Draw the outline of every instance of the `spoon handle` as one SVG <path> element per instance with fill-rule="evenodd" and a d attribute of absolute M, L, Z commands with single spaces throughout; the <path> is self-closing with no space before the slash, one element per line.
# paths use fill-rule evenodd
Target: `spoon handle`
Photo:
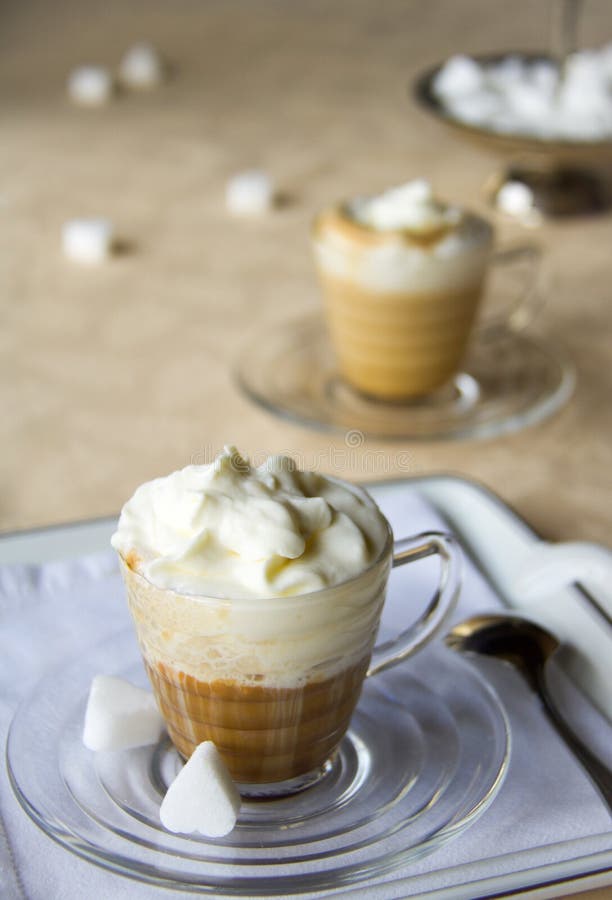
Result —
<path fill-rule="evenodd" d="M 551 723 L 582 765 L 598 789 L 612 815 L 612 773 L 609 768 L 602 763 L 583 742 L 573 730 L 558 709 L 551 696 L 546 685 L 542 672 L 539 677 L 538 691 L 545 710 Z"/>
<path fill-rule="evenodd" d="M 553 31 L 552 50 L 559 58 L 561 71 L 563 69 L 568 56 L 576 51 L 578 42 L 578 27 L 581 16 L 582 0 L 557 0 L 555 11 L 556 15 L 553 18 Z"/>

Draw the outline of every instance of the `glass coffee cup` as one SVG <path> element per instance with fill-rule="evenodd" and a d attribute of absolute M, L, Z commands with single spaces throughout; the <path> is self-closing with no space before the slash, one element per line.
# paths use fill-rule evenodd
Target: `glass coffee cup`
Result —
<path fill-rule="evenodd" d="M 321 212 L 313 224 L 312 239 L 316 266 L 322 289 L 327 327 L 342 379 L 360 393 L 378 400 L 394 402 L 425 398 L 446 386 L 459 371 L 471 339 L 479 328 L 494 334 L 501 326 L 523 327 L 531 317 L 535 298 L 534 283 L 540 255 L 535 245 L 527 244 L 498 251 L 494 249 L 494 230 L 485 219 L 469 211 L 435 202 L 425 182 L 414 182 L 376 198 L 360 198 L 333 206 Z M 527 278 L 513 297 L 508 311 L 482 324 L 480 314 L 487 278 L 493 266 L 523 266 L 528 263 Z M 368 204 L 398 193 L 411 194 L 409 215 L 401 227 L 392 215 L 378 224 L 362 213 Z"/>
<path fill-rule="evenodd" d="M 433 532 L 395 541 L 386 520 L 386 539 L 375 560 L 357 576 L 330 587 L 294 596 L 250 599 L 231 599 L 183 593 L 154 585 L 137 571 L 131 558 L 120 555 L 122 572 L 144 664 L 173 744 L 186 759 L 200 741 L 212 740 L 222 755 L 243 796 L 262 798 L 288 795 L 314 784 L 329 770 L 337 748 L 348 727 L 365 679 L 399 662 L 421 648 L 435 634 L 454 606 L 459 586 L 459 554 L 451 536 Z M 390 569 L 436 554 L 440 559 L 440 575 L 436 591 L 419 618 L 392 640 L 374 647 Z M 371 505 L 372 501 L 361 489 L 336 479 L 330 479 Z"/>

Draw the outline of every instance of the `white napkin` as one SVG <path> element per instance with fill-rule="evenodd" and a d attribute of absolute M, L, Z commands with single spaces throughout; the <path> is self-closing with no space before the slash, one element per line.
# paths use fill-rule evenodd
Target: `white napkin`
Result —
<path fill-rule="evenodd" d="M 595 789 L 541 715 L 537 701 L 512 669 L 488 659 L 482 667 L 496 686 L 511 721 L 514 739 L 510 769 L 501 791 L 487 812 L 464 833 L 428 856 L 378 881 L 346 890 L 347 897 L 377 898 L 406 897 L 466 880 L 487 879 L 507 872 L 510 886 L 518 867 L 572 859 L 572 849 L 562 841 L 575 841 L 586 850 L 611 847 L 610 818 Z M 84 654 L 86 649 L 130 622 L 113 553 L 109 552 L 77 560 L 50 563 L 40 566 L 11 566 L 0 569 L 0 727 L 3 743 L 16 706 L 48 669 Z M 0 813 L 7 838 L 0 832 L 0 896 L 5 900 L 50 900 L 81 900 L 86 897 L 174 900 L 183 894 L 142 884 L 102 870 L 69 853 L 45 836 L 22 811 L 10 788 L 4 766 L 0 776 Z M 384 509 L 398 537 L 445 526 L 430 507 L 411 491 L 400 491 L 384 499 Z M 392 574 L 383 628 L 389 634 L 402 622 L 402 600 L 407 582 L 428 596 L 431 587 L 433 559 L 400 569 Z M 452 620 L 499 607 L 499 601 L 473 565 L 466 559 L 461 599 Z M 568 683 L 562 683 L 564 701 L 580 712 L 587 735 L 602 744 L 608 728 Z"/>

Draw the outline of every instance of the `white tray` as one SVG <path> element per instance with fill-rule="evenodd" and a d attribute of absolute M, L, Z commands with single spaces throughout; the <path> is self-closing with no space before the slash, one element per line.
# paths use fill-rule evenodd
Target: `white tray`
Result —
<path fill-rule="evenodd" d="M 458 865 L 440 866 L 442 857 L 431 857 L 431 869 L 418 875 L 419 894 L 440 900 L 468 900 L 519 893 L 523 897 L 557 897 L 578 891 L 612 884 L 612 821 L 611 827 L 601 833 L 575 837 L 571 840 L 549 840 L 539 845 L 493 858 L 464 860 Z M 430 476 L 406 480 L 382 482 L 367 486 L 383 508 L 392 497 L 423 495 L 444 519 L 504 603 L 512 607 L 522 607 L 521 599 L 513 589 L 516 572 L 526 554 L 540 539 L 524 521 L 491 492 L 477 484 L 455 476 Z M 0 564 L 44 562 L 55 559 L 75 557 L 107 548 L 116 520 L 109 518 L 0 536 Z M 545 608 L 531 607 L 522 611 L 552 627 L 563 640 L 575 635 L 576 630 L 585 631 L 607 649 L 607 659 L 612 660 L 612 630 L 606 611 L 577 586 L 560 591 L 550 619 L 550 604 Z M 409 878 L 369 888 L 348 891 L 343 895 L 387 899 L 413 895 Z M 601 709 L 608 701 L 598 677 L 582 678 L 582 684 Z M 588 643 L 563 661 L 568 673 L 581 672 L 580 658 L 588 652 Z M 487 674 L 503 699 L 503 678 L 499 680 L 499 667 L 494 661 L 484 661 Z M 565 634 L 566 611 L 571 609 L 572 635 Z"/>

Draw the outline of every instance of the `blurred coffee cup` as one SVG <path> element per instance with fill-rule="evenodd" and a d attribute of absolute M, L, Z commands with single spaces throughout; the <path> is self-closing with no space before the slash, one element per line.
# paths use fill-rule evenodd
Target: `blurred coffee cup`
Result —
<path fill-rule="evenodd" d="M 445 386 L 460 370 L 470 339 L 479 327 L 491 332 L 503 327 L 524 327 L 533 310 L 535 276 L 540 254 L 532 244 L 495 251 L 493 228 L 484 218 L 470 211 L 436 200 L 427 181 L 417 180 L 373 197 L 358 197 L 324 210 L 315 219 L 312 238 L 316 264 L 323 292 L 326 321 L 342 378 L 356 390 L 379 400 L 398 401 L 426 396 Z M 527 265 L 527 275 L 506 311 L 477 325 L 488 276 L 494 266 L 523 268 Z"/>

